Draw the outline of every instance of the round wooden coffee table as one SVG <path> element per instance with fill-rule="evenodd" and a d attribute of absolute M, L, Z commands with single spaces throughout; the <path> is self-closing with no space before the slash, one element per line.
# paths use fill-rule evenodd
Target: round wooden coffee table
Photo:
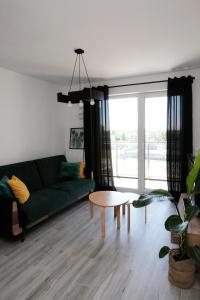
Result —
<path fill-rule="evenodd" d="M 90 210 L 91 218 L 93 218 L 93 204 L 100 206 L 101 210 L 101 225 L 102 239 L 105 239 L 105 208 L 108 207 L 113 207 L 116 209 L 117 219 L 117 227 L 119 230 L 120 226 L 120 206 L 126 203 L 127 203 L 128 199 L 124 196 L 124 194 L 119 192 L 113 191 L 97 191 L 99 192 L 94 192 L 89 195 L 90 206 Z"/>

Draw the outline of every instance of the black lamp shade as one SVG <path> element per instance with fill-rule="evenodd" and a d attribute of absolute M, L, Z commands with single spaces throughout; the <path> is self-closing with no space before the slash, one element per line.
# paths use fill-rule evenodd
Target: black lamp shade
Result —
<path fill-rule="evenodd" d="M 70 101 L 74 104 L 75 103 L 79 103 L 80 100 L 86 101 L 90 101 L 92 99 L 99 100 L 99 101 L 104 99 L 104 95 L 103 91 L 102 91 L 97 88 L 92 87 L 91 89 L 89 88 L 84 88 L 83 90 L 77 91 L 73 91 L 68 93 L 68 95 L 65 95 L 61 93 L 57 93 L 57 100 L 58 102 L 67 103 Z"/>

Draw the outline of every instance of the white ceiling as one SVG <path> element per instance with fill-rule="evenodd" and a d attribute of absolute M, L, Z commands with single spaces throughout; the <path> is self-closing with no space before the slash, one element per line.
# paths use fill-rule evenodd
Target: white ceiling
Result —
<path fill-rule="evenodd" d="M 200 0 L 194 0 L 78 0 L 0 0 L 0 66 L 20 72 L 60 83 L 66 82 L 71 75 L 75 58 L 73 50 L 78 47 L 85 49 L 85 59 L 90 77 L 98 79 L 106 79 L 174 70 L 179 69 L 200 67 Z"/>

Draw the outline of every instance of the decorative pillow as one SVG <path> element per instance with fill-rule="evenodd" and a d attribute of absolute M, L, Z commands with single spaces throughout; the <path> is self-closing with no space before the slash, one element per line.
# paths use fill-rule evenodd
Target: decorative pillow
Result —
<path fill-rule="evenodd" d="M 7 181 L 10 179 L 6 176 L 4 176 L 0 181 L 0 193 L 4 196 L 11 198 L 13 198 L 13 194 L 7 183 Z"/>
<path fill-rule="evenodd" d="M 84 170 L 85 168 L 85 164 L 82 162 L 80 162 L 80 179 L 84 179 L 85 177 Z"/>
<path fill-rule="evenodd" d="M 30 194 L 26 186 L 20 179 L 13 175 L 11 179 L 7 181 L 8 184 L 12 190 L 12 191 L 15 196 L 17 200 L 18 198 L 19 203 L 24 204 L 28 199 L 30 195 Z"/>
<path fill-rule="evenodd" d="M 72 179 L 70 180 L 76 180 L 80 179 L 80 163 L 75 163 L 61 162 L 61 178 L 70 179 L 68 180 Z"/>

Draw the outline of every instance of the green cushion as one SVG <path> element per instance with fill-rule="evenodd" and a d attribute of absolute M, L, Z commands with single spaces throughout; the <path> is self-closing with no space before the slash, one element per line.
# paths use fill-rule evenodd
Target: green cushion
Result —
<path fill-rule="evenodd" d="M 81 179 L 79 180 L 67 181 L 58 183 L 50 187 L 52 189 L 61 190 L 69 193 L 72 198 L 75 198 L 83 196 L 84 194 L 88 194 L 89 192 L 95 188 L 95 182 L 89 179 Z"/>
<path fill-rule="evenodd" d="M 13 198 L 13 194 L 7 183 L 7 181 L 10 179 L 6 176 L 4 176 L 0 181 L 0 192 L 3 196 L 11 198 Z"/>
<path fill-rule="evenodd" d="M 61 178 L 64 178 L 70 180 L 75 180 L 80 179 L 80 163 L 75 163 L 61 162 L 61 175 L 60 173 Z"/>

